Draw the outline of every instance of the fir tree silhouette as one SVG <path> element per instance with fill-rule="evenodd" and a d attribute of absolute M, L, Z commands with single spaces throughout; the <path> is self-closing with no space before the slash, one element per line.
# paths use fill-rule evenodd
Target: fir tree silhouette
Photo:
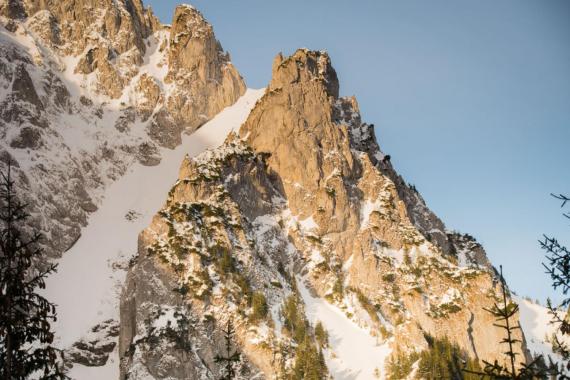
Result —
<path fill-rule="evenodd" d="M 499 278 L 501 287 L 502 304 L 495 303 L 493 307 L 488 309 L 483 309 L 490 313 L 495 317 L 496 321 L 493 325 L 502 329 L 505 331 L 505 336 L 499 343 L 508 346 L 504 354 L 507 358 L 507 364 L 501 364 L 497 359 L 492 363 L 483 359 L 484 367 L 483 371 L 476 371 L 464 368 L 463 372 L 480 376 L 483 379 L 511 379 L 515 380 L 530 379 L 542 379 L 546 378 L 551 374 L 549 370 L 539 365 L 543 360 L 542 356 L 538 356 L 530 363 L 520 362 L 518 370 L 516 364 L 516 358 L 518 354 L 515 350 L 515 346 L 523 343 L 514 337 L 514 332 L 520 329 L 520 325 L 514 323 L 512 319 L 519 312 L 519 306 L 508 299 L 508 293 L 503 275 L 502 266 L 500 266 Z"/>
<path fill-rule="evenodd" d="M 26 206 L 17 199 L 12 174 L 12 164 L 8 162 L 7 172 L 0 173 L 0 378 L 8 380 L 21 380 L 29 378 L 33 374 L 35 378 L 48 379 L 67 379 L 57 363 L 61 352 L 50 345 L 55 337 L 50 326 L 50 321 L 55 321 L 56 317 L 55 305 L 36 292 L 45 287 L 45 278 L 56 270 L 56 265 L 48 265 L 46 269 L 38 269 L 38 264 L 43 253 L 38 245 L 43 235 L 34 231 L 29 239 L 24 232 L 25 221 L 30 216 L 25 212 Z"/>
<path fill-rule="evenodd" d="M 557 305 L 553 304 L 549 298 L 547 301 L 547 307 L 551 316 L 551 324 L 555 325 L 556 329 L 551 342 L 553 348 L 566 362 L 565 367 L 570 370 L 570 348 L 567 343 L 560 339 L 559 335 L 566 336 L 570 336 L 570 323 L 567 314 L 560 316 L 561 310 L 567 310 L 570 305 L 570 298 L 567 297 L 570 290 L 570 250 L 562 244 L 554 237 L 543 235 L 543 239 L 539 241 L 540 246 L 546 253 L 547 263 L 543 263 L 546 273 L 550 275 L 552 281 L 552 285 L 555 290 L 560 288 L 565 298 Z M 563 209 L 570 201 L 568 196 L 561 194 L 551 194 L 551 196 L 560 201 Z M 562 370 L 559 370 L 559 376 L 568 379 L 568 377 L 562 374 Z M 563 213 L 563 216 L 570 219 L 570 213 Z"/>
<path fill-rule="evenodd" d="M 231 380 L 235 379 L 236 375 L 235 370 L 235 365 L 240 362 L 241 358 L 241 354 L 236 350 L 232 349 L 233 344 L 232 342 L 235 336 L 235 330 L 232 319 L 230 318 L 227 323 L 226 329 L 222 330 L 224 334 L 225 346 L 226 351 L 224 355 L 216 355 L 214 359 L 214 363 L 221 363 L 223 367 L 224 374 L 220 378 L 220 380 Z"/>

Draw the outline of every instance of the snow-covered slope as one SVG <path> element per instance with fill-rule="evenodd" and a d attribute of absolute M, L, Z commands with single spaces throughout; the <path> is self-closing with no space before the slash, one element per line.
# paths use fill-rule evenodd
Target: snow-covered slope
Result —
<path fill-rule="evenodd" d="M 549 314 L 549 310 L 545 307 L 527 300 L 521 297 L 515 296 L 514 300 L 518 303 L 520 312 L 520 323 L 525 335 L 527 346 L 531 354 L 535 357 L 542 355 L 547 364 L 550 356 L 554 362 L 563 362 L 562 357 L 558 354 L 553 352 L 552 344 L 550 342 L 551 337 L 556 332 L 558 325 L 551 323 L 553 317 Z M 570 343 L 570 340 L 558 333 L 558 338 L 564 342 Z"/>
<path fill-rule="evenodd" d="M 366 380 L 375 378 L 376 372 L 383 380 L 385 373 L 383 369 L 386 360 L 391 352 L 389 341 L 379 342 L 379 338 L 371 336 L 370 332 L 357 325 L 343 313 L 340 309 L 321 298 L 312 296 L 302 281 L 299 281 L 299 290 L 305 303 L 306 313 L 311 323 L 316 324 L 319 320 L 328 332 L 330 345 L 325 357 L 329 371 L 335 380 Z"/>
<path fill-rule="evenodd" d="M 164 203 L 164 196 L 177 178 L 179 167 L 185 155 L 193 156 L 222 143 L 229 132 L 237 129 L 246 118 L 250 110 L 263 94 L 262 90 L 250 90 L 233 105 L 227 108 L 193 134 L 184 136 L 182 145 L 173 150 L 165 150 L 161 152 L 163 158 L 159 165 L 151 167 L 136 164 L 131 167 L 129 172 L 109 187 L 100 208 L 90 217 L 88 226 L 82 230 L 81 238 L 59 261 L 58 273 L 50 277 L 47 282 L 47 297 L 58 305 L 58 321 L 54 324 L 57 335 L 57 345 L 66 349 L 85 334 L 94 326 L 108 319 L 118 320 L 118 297 L 129 259 L 137 250 L 137 234 L 150 223 L 152 217 Z M 81 377 L 76 372 L 83 366 L 77 365 L 72 372 L 73 377 L 81 380 L 102 379 L 100 371 L 93 373 L 94 377 L 87 376 L 94 371 L 84 367 Z M 107 365 L 108 374 L 104 378 L 118 378 L 118 362 Z"/>
<path fill-rule="evenodd" d="M 225 351 L 221 329 L 231 319 L 236 330 L 234 343 L 243 355 L 237 379 L 313 378 L 362 379 L 387 376 L 386 359 L 406 361 L 429 347 L 430 337 L 450 340 L 471 358 L 504 359 L 496 344 L 505 335 L 485 309 L 493 306 L 500 291 L 493 271 L 472 255 L 472 239 L 462 239 L 462 243 L 444 233 L 446 227 L 421 207 L 423 200 L 399 178 L 375 141 L 372 125 L 361 122 L 356 99 L 338 96 L 339 83 L 326 52 L 298 49 L 291 57 L 276 56 L 273 66 L 272 79 L 266 91 L 239 130 L 216 149 L 184 161 L 176 183 L 165 196 L 167 202 L 139 236 L 138 255 L 129 268 L 121 297 L 120 352 L 122 378 L 217 379 L 224 372 L 215 355 Z M 164 328 L 164 315 L 173 315 L 170 330 Z M 526 348 L 523 344 L 514 348 L 520 358 Z M 320 325 L 330 332 L 329 347 Z M 441 233 L 421 233 L 438 226 Z M 418 211 L 412 219 L 407 206 Z M 459 261 L 458 247 L 467 259 Z"/>
<path fill-rule="evenodd" d="M 470 236 L 448 232 L 414 187 L 406 184 L 376 143 L 373 125 L 362 122 L 356 98 L 340 97 L 338 80 L 327 53 L 300 49 L 290 57 L 276 56 L 268 90 L 245 90 L 245 84 L 214 35 L 212 26 L 191 6 L 177 6 L 172 25 L 162 25 L 139 0 L 60 0 L 52 2 L 29 0 L 0 1 L 0 169 L 11 162 L 22 198 L 29 203 L 34 225 L 47 235 L 46 253 L 59 260 L 59 272 L 48 279 L 46 296 L 58 305 L 57 346 L 65 349 L 72 379 L 218 379 L 223 369 L 213 360 L 221 347 L 220 327 L 231 318 L 236 325 L 236 343 L 243 355 L 239 370 L 241 379 L 284 377 L 293 372 L 306 379 L 308 363 L 326 378 L 321 349 L 333 378 L 359 380 L 385 376 L 384 363 L 396 353 L 410 354 L 427 348 L 426 335 L 449 338 L 469 355 L 492 359 L 501 354 L 494 343 L 503 335 L 483 307 L 492 305 L 498 293 L 494 273 L 482 247 Z M 531 351 L 548 354 L 546 312 L 529 305 L 520 308 Z M 318 340 L 316 322 L 320 320 L 330 335 L 330 347 Z"/>
<path fill-rule="evenodd" d="M 212 27 L 197 10 L 191 7 L 177 7 L 172 25 L 162 25 L 140 0 L 62 0 L 51 2 L 24 0 L 0 1 L 0 169 L 4 169 L 8 162 L 12 164 L 19 195 L 29 206 L 30 223 L 47 237 L 42 243 L 47 256 L 58 257 L 71 247 L 86 224 L 90 213 L 97 209 L 108 186 L 137 162 L 150 167 L 160 162 L 159 147 L 173 148 L 181 144 L 181 134 L 192 132 L 237 100 L 245 92 L 245 84 L 214 35 Z"/>

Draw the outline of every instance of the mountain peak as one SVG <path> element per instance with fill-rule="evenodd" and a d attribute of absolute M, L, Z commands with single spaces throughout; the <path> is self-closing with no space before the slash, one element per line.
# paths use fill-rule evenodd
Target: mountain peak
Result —
<path fill-rule="evenodd" d="M 269 88 L 272 89 L 282 88 L 299 82 L 304 83 L 312 81 L 317 81 L 323 84 L 328 95 L 336 99 L 339 95 L 339 84 L 336 72 L 332 66 L 330 58 L 326 51 L 320 51 L 310 50 L 302 48 L 298 50 L 293 54 L 285 59 L 281 52 L 275 57 L 273 65 L 272 78 Z"/>
<path fill-rule="evenodd" d="M 355 97 L 338 97 L 338 80 L 327 52 L 300 49 L 286 59 L 281 53 L 274 60 L 272 81 L 262 98 L 257 101 L 237 134 L 217 148 L 185 162 L 164 206 L 140 235 L 137 261 L 129 270 L 122 299 L 121 332 L 121 361 L 123 374 L 137 377 L 162 365 L 153 363 L 154 351 L 133 337 L 154 334 L 153 339 L 162 340 L 161 332 L 153 330 L 161 310 L 172 310 L 185 303 L 192 306 L 182 318 L 192 319 L 197 349 L 185 358 L 162 342 L 176 369 L 184 367 L 184 378 L 194 378 L 207 369 L 218 370 L 209 353 L 221 344 L 207 329 L 233 319 L 236 327 L 236 341 L 243 353 L 245 378 L 253 378 L 256 371 L 269 380 L 291 372 L 290 366 L 274 368 L 272 358 L 279 357 L 282 364 L 303 360 L 296 337 L 287 328 L 285 311 L 296 298 L 304 303 L 295 310 L 310 331 L 318 322 L 345 341 L 355 338 L 349 332 L 355 325 L 364 326 L 366 339 L 354 345 L 364 352 L 374 352 L 374 358 L 365 364 L 350 364 L 354 357 L 353 347 L 345 349 L 333 343 L 334 354 L 328 360 L 333 378 L 341 376 L 338 368 L 358 369 L 368 379 L 383 368 L 389 353 L 406 353 L 430 348 L 426 336 L 453 341 L 470 357 L 500 358 L 494 343 L 502 338 L 502 331 L 492 325 L 494 319 L 484 310 L 493 306 L 498 288 L 493 272 L 478 263 L 485 259 L 483 250 L 467 238 L 447 235 L 443 223 L 428 209 L 418 192 L 402 180 L 379 149 L 372 124 L 362 123 Z M 272 312 L 259 316 L 248 296 L 255 293 Z M 314 344 L 309 333 L 302 344 Z"/>
<path fill-rule="evenodd" d="M 173 17 L 172 27 L 177 26 L 181 29 L 187 28 L 189 29 L 193 29 L 194 24 L 206 26 L 211 28 L 211 26 L 204 17 L 201 12 L 192 6 L 188 4 L 181 4 L 176 6 Z"/>
<path fill-rule="evenodd" d="M 144 55 L 145 49 L 144 39 L 148 37 L 160 27 L 160 23 L 150 9 L 146 9 L 140 0 L 107 0 L 103 1 L 93 0 L 81 0 L 77 1 L 63 0 L 55 2 L 42 2 L 27 0 L 10 0 L 0 4 L 0 14 L 12 19 L 27 19 L 35 18 L 41 11 L 47 15 L 46 19 L 52 19 L 56 25 L 56 39 L 48 41 L 64 50 L 66 54 L 72 53 L 75 55 L 94 45 L 100 44 L 103 40 L 119 55 L 124 53 L 136 47 L 140 55 Z"/>
<path fill-rule="evenodd" d="M 0 154 L 10 154 L 21 167 L 22 186 L 29 189 L 30 199 L 25 199 L 32 207 L 46 211 L 34 215 L 34 223 L 51 228 L 46 233 L 52 236 L 45 250 L 56 257 L 73 244 L 90 213 L 96 209 L 107 185 L 124 174 L 134 160 L 146 165 L 157 165 L 162 155 L 158 146 L 174 148 L 181 143 L 183 131 L 192 132 L 226 107 L 234 103 L 246 91 L 244 82 L 215 37 L 211 26 L 198 11 L 189 6 L 178 6 L 172 27 L 163 26 L 149 9 L 139 0 L 62 0 L 58 1 L 0 0 L 0 67 L 0 129 L 7 131 L 5 146 L 0 147 Z M 47 190 L 59 195 L 56 199 L 41 197 Z M 46 220 L 63 222 L 49 224 Z M 54 149 L 59 152 L 56 158 L 53 154 Z"/>
<path fill-rule="evenodd" d="M 362 121 L 356 97 L 339 97 L 339 81 L 328 52 L 300 48 L 288 57 L 280 53 L 275 57 L 268 89 L 249 90 L 214 34 L 213 26 L 191 5 L 177 5 L 170 25 L 164 25 L 138 0 L 0 0 L 0 130 L 4 135 L 0 150 L 0 170 L 10 163 L 17 187 L 32 211 L 30 223 L 48 236 L 44 247 L 50 256 L 62 256 L 59 274 L 46 286 L 58 306 L 57 343 L 65 351 L 72 378 L 88 379 L 78 373 L 89 366 L 96 379 L 217 379 L 225 370 L 215 359 L 224 342 L 220 329 L 231 320 L 235 327 L 234 346 L 243 354 L 238 378 L 291 378 L 303 366 L 326 378 L 412 378 L 391 372 L 389 363 L 414 362 L 439 339 L 451 342 L 472 359 L 501 360 L 496 344 L 504 335 L 488 312 L 501 295 L 499 284 L 482 246 L 470 236 L 448 231 L 414 186 L 407 184 L 380 149 L 372 125 Z M 532 305 L 520 310 L 525 322 Z M 527 347 L 522 343 L 516 354 L 522 357 Z M 123 284 L 119 305 L 118 284 Z M 177 180 L 174 172 L 182 160 Z"/>
<path fill-rule="evenodd" d="M 225 56 L 220 44 L 215 37 L 212 26 L 208 23 L 200 12 L 191 6 L 187 5 L 178 5 L 175 10 L 170 31 L 170 43 L 169 62 L 172 70 L 177 70 L 182 67 L 190 71 L 194 70 L 200 65 L 200 61 L 209 60 L 220 61 L 220 56 L 223 61 L 228 61 Z M 209 72 L 201 71 L 199 75 L 203 76 L 212 75 Z"/>

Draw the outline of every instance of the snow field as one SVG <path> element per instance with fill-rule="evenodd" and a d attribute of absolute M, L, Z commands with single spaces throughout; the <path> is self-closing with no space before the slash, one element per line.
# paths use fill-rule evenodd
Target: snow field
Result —
<path fill-rule="evenodd" d="M 184 135 L 182 144 L 173 150 L 163 149 L 161 153 L 162 160 L 158 166 L 148 167 L 135 163 L 126 174 L 108 187 L 98 210 L 91 215 L 88 226 L 83 229 L 79 241 L 59 260 L 58 272 L 47 279 L 45 296 L 57 305 L 58 318 L 54 325 L 57 346 L 67 348 L 85 334 L 94 326 L 107 319 L 119 320 L 119 298 L 129 259 L 137 252 L 137 235 L 150 224 L 152 218 L 164 203 L 168 192 L 177 178 L 180 165 L 185 155 L 194 156 L 209 148 L 214 148 L 222 143 L 230 131 L 239 129 L 258 99 L 263 95 L 265 89 L 249 90 L 233 105 L 225 109 L 213 119 L 191 135 Z M 91 368 L 75 364 L 70 377 L 81 380 L 118 378 L 118 357 L 115 350 L 106 366 Z"/>
<path fill-rule="evenodd" d="M 374 374 L 377 368 L 380 373 L 380 379 L 384 379 L 383 365 L 391 352 L 388 342 L 379 345 L 377 339 L 370 335 L 368 331 L 358 326 L 352 321 L 340 310 L 323 299 L 313 297 L 301 279 L 298 279 L 299 290 L 306 307 L 306 315 L 313 326 L 320 321 L 328 332 L 330 347 L 325 354 L 326 364 L 331 374 L 335 380 L 369 380 L 376 379 Z"/>

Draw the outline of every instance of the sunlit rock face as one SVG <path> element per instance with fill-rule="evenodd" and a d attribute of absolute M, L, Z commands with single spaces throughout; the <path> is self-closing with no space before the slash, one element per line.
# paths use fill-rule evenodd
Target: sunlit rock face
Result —
<path fill-rule="evenodd" d="M 427 336 L 450 339 L 473 359 L 504 360 L 496 345 L 503 337 L 503 331 L 493 326 L 494 319 L 486 310 L 499 300 L 500 288 L 482 247 L 469 236 L 446 231 L 443 222 L 427 208 L 420 194 L 397 174 L 378 146 L 372 126 L 361 121 L 356 99 L 339 97 L 339 82 L 327 53 L 300 49 L 289 57 L 276 56 L 271 82 L 237 134 L 231 134 L 222 146 L 182 162 L 178 180 L 166 197 L 165 205 L 139 237 L 139 253 L 128 274 L 121 301 L 120 352 L 123 378 L 155 377 L 215 379 L 222 371 L 214 356 L 224 350 L 221 329 L 230 318 L 236 326 L 236 340 L 244 359 L 238 371 L 240 378 L 277 378 L 292 371 L 307 346 L 317 345 L 316 320 L 328 320 L 326 315 L 314 316 L 315 302 L 325 302 L 349 327 L 357 325 L 377 340 L 373 343 L 384 355 L 366 371 L 383 370 L 387 356 L 427 349 Z M 332 375 L 354 369 L 341 367 L 355 356 L 332 344 L 323 350 Z M 298 300 L 299 318 L 304 321 L 306 341 L 300 344 L 289 314 L 291 298 Z M 252 300 L 263 298 L 267 310 L 260 319 L 258 303 Z M 332 337 L 350 330 L 329 324 Z M 172 333 L 186 339 L 182 342 L 168 338 Z"/>

